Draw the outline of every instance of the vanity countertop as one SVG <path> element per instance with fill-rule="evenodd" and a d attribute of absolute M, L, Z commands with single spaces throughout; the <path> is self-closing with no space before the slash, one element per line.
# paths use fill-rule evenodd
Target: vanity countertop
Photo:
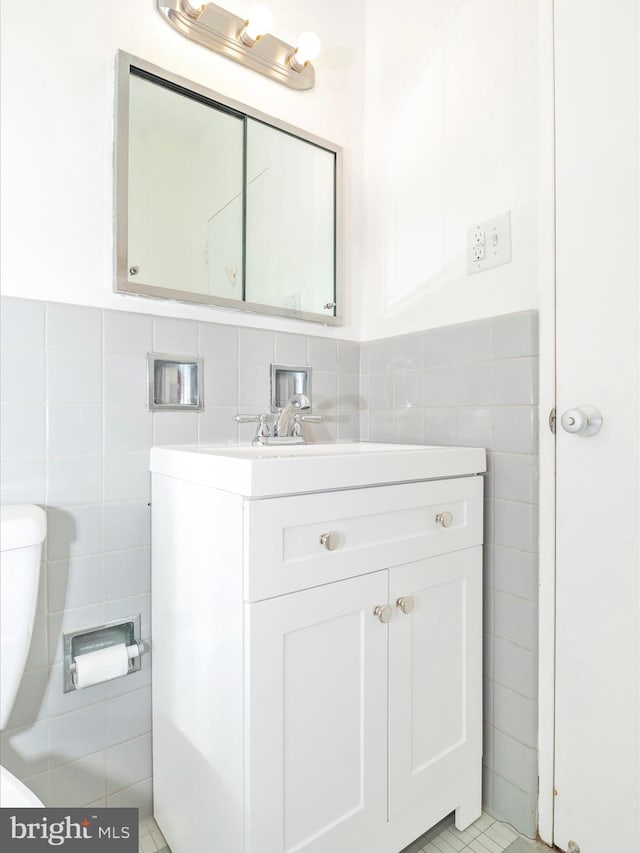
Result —
<path fill-rule="evenodd" d="M 223 445 L 183 445 L 154 447 L 151 451 L 151 472 L 193 482 L 252 498 L 258 498 L 426 480 L 474 475 L 486 471 L 486 456 L 483 448 L 363 442 L 336 443 L 281 446 Z"/>

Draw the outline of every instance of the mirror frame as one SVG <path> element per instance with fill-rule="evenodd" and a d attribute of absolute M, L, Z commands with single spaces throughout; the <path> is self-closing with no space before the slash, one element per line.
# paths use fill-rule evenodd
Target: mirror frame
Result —
<path fill-rule="evenodd" d="M 115 228 L 114 241 L 115 269 L 114 292 L 244 311 L 321 323 L 325 325 L 343 325 L 342 251 L 342 200 L 343 152 L 342 147 L 291 125 L 123 51 L 118 51 L 117 55 L 114 150 L 115 172 L 114 224 Z M 334 193 L 334 298 L 335 306 L 333 315 L 304 311 L 156 286 L 130 282 L 128 273 L 128 187 L 130 80 L 132 70 L 140 76 L 176 92 L 231 113 L 253 119 L 335 154 Z"/>

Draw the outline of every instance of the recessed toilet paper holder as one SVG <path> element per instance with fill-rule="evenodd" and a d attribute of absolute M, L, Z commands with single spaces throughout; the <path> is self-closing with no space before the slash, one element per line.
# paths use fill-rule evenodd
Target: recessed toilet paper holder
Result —
<path fill-rule="evenodd" d="M 76 671 L 76 658 L 82 655 L 122 644 L 126 646 L 129 662 L 127 675 L 141 670 L 141 657 L 147 650 L 141 638 L 141 616 L 137 615 L 90 628 L 86 628 L 63 634 L 63 692 L 67 693 L 77 689 L 75 677 Z"/>

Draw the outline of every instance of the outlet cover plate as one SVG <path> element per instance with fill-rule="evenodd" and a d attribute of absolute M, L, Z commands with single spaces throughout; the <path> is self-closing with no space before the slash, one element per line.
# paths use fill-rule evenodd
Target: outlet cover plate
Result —
<path fill-rule="evenodd" d="M 512 262 L 511 243 L 510 210 L 503 214 L 486 221 L 475 223 L 467 229 L 467 272 L 469 275 Z"/>

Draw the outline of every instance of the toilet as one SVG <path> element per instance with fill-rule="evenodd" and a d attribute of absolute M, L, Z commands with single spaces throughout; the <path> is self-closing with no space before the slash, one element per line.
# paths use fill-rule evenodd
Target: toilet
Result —
<path fill-rule="evenodd" d="M 40 507 L 29 505 L 14 505 L 0 508 L 0 712 L 0 729 L 5 729 L 17 694 L 29 651 L 37 601 L 42 545 L 46 535 L 46 515 Z M 42 802 L 20 781 L 4 767 L 0 767 L 0 807 L 43 807 Z"/>

